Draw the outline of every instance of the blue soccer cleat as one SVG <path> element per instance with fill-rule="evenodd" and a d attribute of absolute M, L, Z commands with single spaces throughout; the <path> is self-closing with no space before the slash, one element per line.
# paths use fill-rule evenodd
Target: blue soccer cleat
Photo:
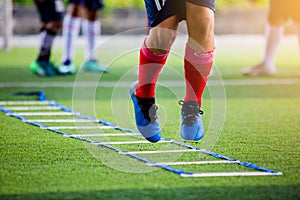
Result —
<path fill-rule="evenodd" d="M 133 103 L 135 115 L 136 123 L 136 125 L 139 131 L 148 141 L 153 142 L 158 142 L 161 138 L 161 132 L 159 123 L 157 117 L 157 107 L 155 104 L 155 99 L 153 98 L 137 98 L 135 94 L 137 86 L 137 82 L 136 82 L 131 85 L 130 90 L 130 95 Z"/>
<path fill-rule="evenodd" d="M 182 122 L 180 131 L 181 137 L 185 140 L 195 140 L 197 141 L 204 137 L 204 128 L 201 115 L 204 113 L 200 110 L 200 108 L 198 102 L 194 101 L 186 101 L 188 102 L 179 101 L 179 104 L 182 105 L 181 114 Z"/>

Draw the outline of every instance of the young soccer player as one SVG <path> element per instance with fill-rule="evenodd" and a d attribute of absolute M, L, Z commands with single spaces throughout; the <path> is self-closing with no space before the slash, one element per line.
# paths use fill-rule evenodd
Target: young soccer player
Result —
<path fill-rule="evenodd" d="M 275 55 L 284 32 L 284 27 L 286 22 L 290 19 L 292 19 L 296 26 L 298 31 L 298 35 L 299 49 L 300 50 L 300 0 L 290 0 L 289 2 L 282 0 L 270 0 L 269 5 L 268 24 L 266 28 L 266 43 L 264 51 L 264 55 L 262 61 L 257 65 L 251 68 L 245 69 L 242 73 L 247 76 L 252 75 L 273 75 L 276 73 L 275 62 Z"/>
<path fill-rule="evenodd" d="M 178 24 L 181 20 L 186 20 L 188 32 L 188 39 L 185 47 L 184 64 L 184 72 L 186 87 L 186 93 L 183 101 L 180 101 L 182 122 L 180 132 L 182 138 L 186 140 L 200 140 L 204 134 L 204 130 L 200 108 L 202 103 L 201 99 L 213 62 L 215 45 L 214 42 L 214 22 L 215 0 L 179 0 L 175 1 L 167 0 L 162 1 L 154 0 L 145 0 L 145 4 L 148 17 L 148 24 L 150 28 L 149 34 L 146 38 L 140 50 L 138 81 L 130 86 L 130 92 L 134 107 L 137 128 L 146 139 L 151 142 L 156 142 L 160 140 L 161 136 L 161 131 L 156 112 L 157 108 L 155 104 L 155 88 L 158 77 L 167 59 L 169 52 L 177 34 Z"/>
<path fill-rule="evenodd" d="M 55 68 L 54 64 L 49 61 L 50 59 L 52 45 L 56 35 L 60 29 L 62 25 L 62 23 L 64 8 L 62 0 L 35 0 L 35 3 L 40 16 L 40 19 L 42 23 L 40 31 L 40 39 L 41 43 L 40 46 L 40 50 L 37 59 L 30 64 L 30 70 L 34 73 L 40 76 L 55 76 Z"/>
<path fill-rule="evenodd" d="M 101 32 L 101 23 L 98 17 L 99 11 L 103 6 L 103 0 L 69 0 L 69 4 L 68 8 L 67 13 L 64 18 L 63 25 L 63 34 L 64 46 L 62 59 L 62 63 L 58 70 L 60 74 L 71 74 L 75 72 L 75 67 L 73 62 L 74 54 L 74 40 L 79 34 L 82 21 L 82 28 L 83 34 L 87 38 L 87 43 L 85 53 L 85 62 L 83 65 L 83 71 L 102 72 L 107 72 L 107 68 L 96 61 L 93 54 L 93 50 L 95 47 L 96 38 Z M 82 16 L 84 19 L 82 20 Z"/>

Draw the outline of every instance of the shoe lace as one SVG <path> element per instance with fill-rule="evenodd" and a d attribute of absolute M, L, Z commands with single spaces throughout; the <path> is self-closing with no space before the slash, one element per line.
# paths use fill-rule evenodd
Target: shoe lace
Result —
<path fill-rule="evenodd" d="M 141 110 L 141 111 L 144 115 L 144 116 L 150 123 L 154 123 L 158 117 L 157 113 L 158 107 L 156 106 L 154 98 L 138 98 L 137 96 L 139 106 Z"/>
<path fill-rule="evenodd" d="M 180 100 L 178 101 L 179 105 L 182 105 L 182 109 L 181 109 L 183 124 L 186 124 L 188 126 L 192 126 L 199 116 L 199 115 L 203 115 L 203 112 L 200 108 L 197 102 L 190 101 L 186 102 L 182 101 L 184 100 Z"/>

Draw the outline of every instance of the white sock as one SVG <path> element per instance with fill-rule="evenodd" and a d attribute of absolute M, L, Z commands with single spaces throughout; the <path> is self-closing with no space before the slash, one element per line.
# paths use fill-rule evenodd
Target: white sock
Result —
<path fill-rule="evenodd" d="M 63 37 L 64 45 L 62 58 L 62 62 L 64 62 L 69 59 L 71 61 L 74 57 L 75 52 L 74 49 L 74 41 L 77 37 L 79 34 L 81 22 L 81 18 L 77 17 L 74 17 L 68 14 L 66 14 L 64 18 L 63 25 L 62 35 Z"/>
<path fill-rule="evenodd" d="M 85 19 L 83 22 L 83 34 L 86 38 L 87 39 L 87 43 L 85 53 L 85 60 L 92 59 L 94 59 L 94 54 L 93 49 L 94 51 L 96 41 L 96 37 L 101 34 L 101 23 L 99 20 L 93 21 L 89 21 Z"/>
<path fill-rule="evenodd" d="M 268 26 L 266 29 L 266 43 L 265 50 L 263 58 L 263 64 L 268 67 L 273 68 L 275 67 L 275 56 L 281 39 L 283 35 L 284 29 L 284 27 L 282 26 Z"/>

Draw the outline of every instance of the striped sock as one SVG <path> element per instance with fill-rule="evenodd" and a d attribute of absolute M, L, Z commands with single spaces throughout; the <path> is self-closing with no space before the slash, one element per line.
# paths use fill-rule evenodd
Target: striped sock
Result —
<path fill-rule="evenodd" d="M 213 62 L 214 54 L 214 50 L 206 52 L 198 52 L 192 49 L 186 43 L 185 55 L 184 64 L 184 68 L 186 84 L 186 94 L 184 100 L 185 102 L 190 101 L 197 101 L 200 106 L 202 102 L 202 95 L 206 85 L 211 69 Z"/>
<path fill-rule="evenodd" d="M 140 50 L 140 57 L 138 81 L 138 87 L 136 92 L 136 96 L 140 98 L 151 98 L 155 96 L 155 87 L 160 73 L 165 63 L 168 56 L 168 52 L 164 54 L 156 54 L 152 52 L 147 48 L 145 44 L 144 43 L 142 47 Z"/>

